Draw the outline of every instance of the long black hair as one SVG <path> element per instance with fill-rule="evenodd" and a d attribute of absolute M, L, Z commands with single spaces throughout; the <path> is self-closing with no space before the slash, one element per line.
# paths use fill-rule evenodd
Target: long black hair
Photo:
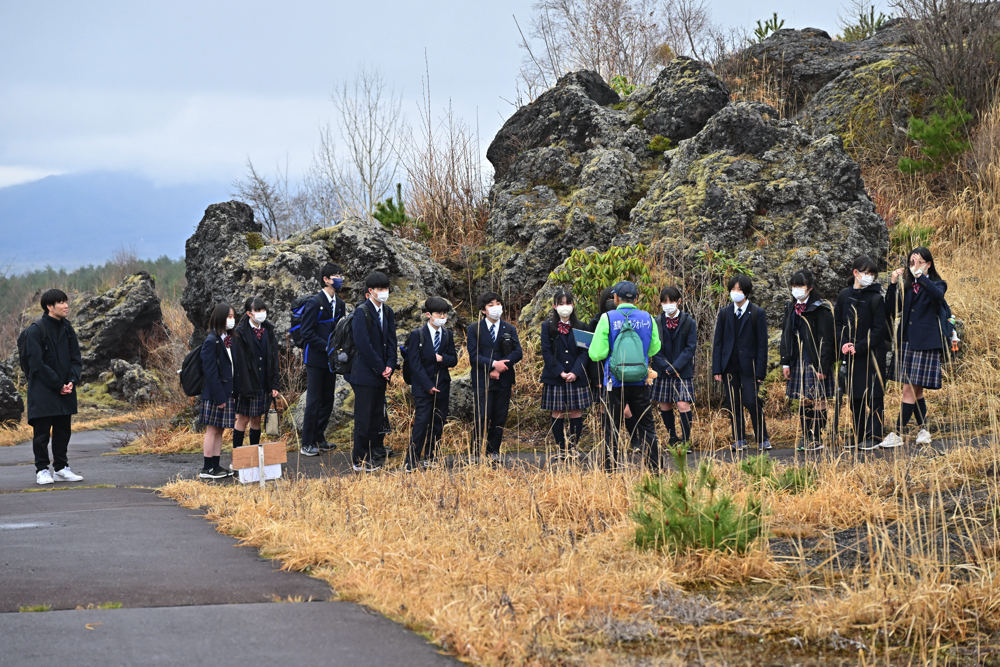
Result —
<path fill-rule="evenodd" d="M 935 281 L 941 281 L 942 279 L 936 270 L 936 266 L 931 253 L 927 247 L 916 247 L 906 257 L 906 265 L 907 269 L 904 273 L 904 284 L 906 288 L 911 288 L 915 279 L 909 269 L 910 258 L 915 254 L 919 255 L 924 261 L 931 264 L 927 272 L 928 278 Z"/>
<path fill-rule="evenodd" d="M 808 296 L 809 300 L 822 300 L 823 298 L 820 292 L 815 286 L 815 280 L 813 274 L 807 269 L 801 269 L 792 275 L 789 281 L 789 287 L 806 287 L 812 289 Z"/>
<path fill-rule="evenodd" d="M 212 330 L 220 337 L 224 335 L 227 330 L 226 326 L 229 313 L 234 309 L 227 303 L 219 303 L 213 309 L 210 315 L 208 324 L 210 333 Z"/>
<path fill-rule="evenodd" d="M 553 301 L 554 306 L 562 305 L 564 299 L 569 306 L 575 303 L 573 295 L 569 290 L 561 289 L 557 289 L 554 294 Z M 583 322 L 579 319 L 575 308 L 568 319 L 571 327 L 576 329 L 585 330 Z M 550 324 L 550 331 L 560 323 L 560 317 L 553 307 L 548 321 Z"/>
<path fill-rule="evenodd" d="M 598 300 L 598 305 L 597 316 L 598 318 L 610 310 L 614 309 L 613 302 L 613 286 L 607 286 L 601 293 Z M 612 304 L 609 308 L 609 301 Z"/>

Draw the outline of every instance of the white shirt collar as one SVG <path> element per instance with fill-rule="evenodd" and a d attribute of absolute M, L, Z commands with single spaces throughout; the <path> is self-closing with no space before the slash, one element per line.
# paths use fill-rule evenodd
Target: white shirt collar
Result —
<path fill-rule="evenodd" d="M 749 299 L 746 299 L 744 302 L 742 308 L 734 303 L 734 312 L 738 313 L 741 311 L 745 312 L 750 304 Z"/>
<path fill-rule="evenodd" d="M 440 331 L 443 327 L 436 330 L 435 329 L 432 324 L 428 321 L 426 325 L 431 335 L 432 339 L 436 331 Z"/>
<path fill-rule="evenodd" d="M 332 296 L 324 289 L 320 291 L 328 298 L 328 302 L 332 304 L 335 300 L 336 296 Z"/>

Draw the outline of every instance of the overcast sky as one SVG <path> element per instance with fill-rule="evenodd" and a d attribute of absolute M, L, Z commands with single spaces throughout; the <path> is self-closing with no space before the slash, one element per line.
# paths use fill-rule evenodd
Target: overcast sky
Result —
<path fill-rule="evenodd" d="M 404 94 L 404 110 L 415 117 L 427 49 L 434 105 L 439 110 L 451 99 L 457 114 L 480 129 L 484 147 L 513 109 L 503 98 L 512 99 L 520 57 L 513 14 L 526 26 L 532 0 L 481 2 L 466 0 L 315 2 L 287 0 L 280 2 L 198 0 L 61 2 L 1 0 L 0 17 L 0 188 L 51 174 L 109 170 L 136 173 L 163 185 L 231 180 L 241 175 L 246 156 L 265 168 L 287 159 L 293 174 L 307 168 L 320 124 L 332 120 L 331 91 L 363 62 L 379 68 Z M 716 23 L 750 25 L 777 10 L 788 27 L 820 27 L 834 33 L 838 8 L 835 4 L 752 0 L 719 0 L 711 5 Z"/>

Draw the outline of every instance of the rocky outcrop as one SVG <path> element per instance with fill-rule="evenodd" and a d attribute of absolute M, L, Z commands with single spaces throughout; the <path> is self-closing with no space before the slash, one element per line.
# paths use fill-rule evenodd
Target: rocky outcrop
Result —
<path fill-rule="evenodd" d="M 126 278 L 114 288 L 100 295 L 87 298 L 73 316 L 72 322 L 78 336 L 83 362 L 82 381 L 90 381 L 109 369 L 112 359 L 118 359 L 140 364 L 145 360 L 148 344 L 157 342 L 165 333 L 163 326 L 160 300 L 156 293 L 154 280 L 149 273 L 142 271 Z"/>
<path fill-rule="evenodd" d="M 145 404 L 150 402 L 160 394 L 160 382 L 156 375 L 152 372 L 145 370 L 142 366 L 119 359 L 115 359 L 111 361 L 107 386 L 108 392 L 114 399 L 126 401 L 133 405 Z"/>
<path fill-rule="evenodd" d="M 261 225 L 254 221 L 250 207 L 238 201 L 211 205 L 186 245 L 186 286 L 181 303 L 194 327 L 191 344 L 199 344 L 206 334 L 210 312 L 216 303 L 227 302 L 239 313 L 247 296 L 260 296 L 268 305 L 268 318 L 275 326 L 281 343 L 289 327 L 290 305 L 298 296 L 318 292 L 320 287 L 318 275 L 325 262 L 339 263 L 345 270 L 345 288 L 341 295 L 350 307 L 364 298 L 364 279 L 373 270 L 385 271 L 393 281 L 388 303 L 396 313 L 397 326 L 401 335 L 418 323 L 424 300 L 431 295 L 448 296 L 454 286 L 448 271 L 432 259 L 427 247 L 392 235 L 380 226 L 349 218 L 328 229 L 316 227 L 274 244 L 263 236 Z"/>
<path fill-rule="evenodd" d="M 334 442 L 333 435 L 338 429 L 347 424 L 353 419 L 353 392 L 349 384 L 340 377 L 336 390 L 334 403 L 327 429 L 324 435 L 328 442 Z M 308 391 L 303 391 L 298 400 L 290 406 L 285 415 L 290 415 L 296 431 L 301 431 L 304 421 L 304 413 Z M 290 426 L 284 424 L 282 429 L 291 430 Z"/>
<path fill-rule="evenodd" d="M 20 422 L 22 416 L 24 412 L 25 406 L 24 400 L 14 383 L 6 374 L 0 372 L 0 425 Z"/>
<path fill-rule="evenodd" d="M 707 65 L 687 58 L 675 58 L 650 86 L 637 89 L 622 103 L 596 73 L 586 71 L 567 74 L 554 87 L 515 113 L 504 125 L 486 153 L 497 174 L 491 195 L 492 207 L 487 229 L 489 242 L 481 256 L 480 275 L 489 276 L 515 308 L 524 303 L 546 282 L 549 272 L 567 257 L 571 249 L 591 246 L 606 247 L 627 224 L 632 207 L 646 194 L 660 163 L 663 147 L 694 136 L 728 101 L 727 89 Z"/>

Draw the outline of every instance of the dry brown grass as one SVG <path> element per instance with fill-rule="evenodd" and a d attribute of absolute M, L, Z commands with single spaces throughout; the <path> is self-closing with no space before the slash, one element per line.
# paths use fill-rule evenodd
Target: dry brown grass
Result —
<path fill-rule="evenodd" d="M 172 406 L 155 405 L 137 410 L 73 422 L 72 427 L 72 432 L 78 432 L 108 429 L 145 420 L 160 420 L 173 416 Z M 0 447 L 16 445 L 28 441 L 32 438 L 32 428 L 24 417 L 16 426 L 0 426 Z"/>

